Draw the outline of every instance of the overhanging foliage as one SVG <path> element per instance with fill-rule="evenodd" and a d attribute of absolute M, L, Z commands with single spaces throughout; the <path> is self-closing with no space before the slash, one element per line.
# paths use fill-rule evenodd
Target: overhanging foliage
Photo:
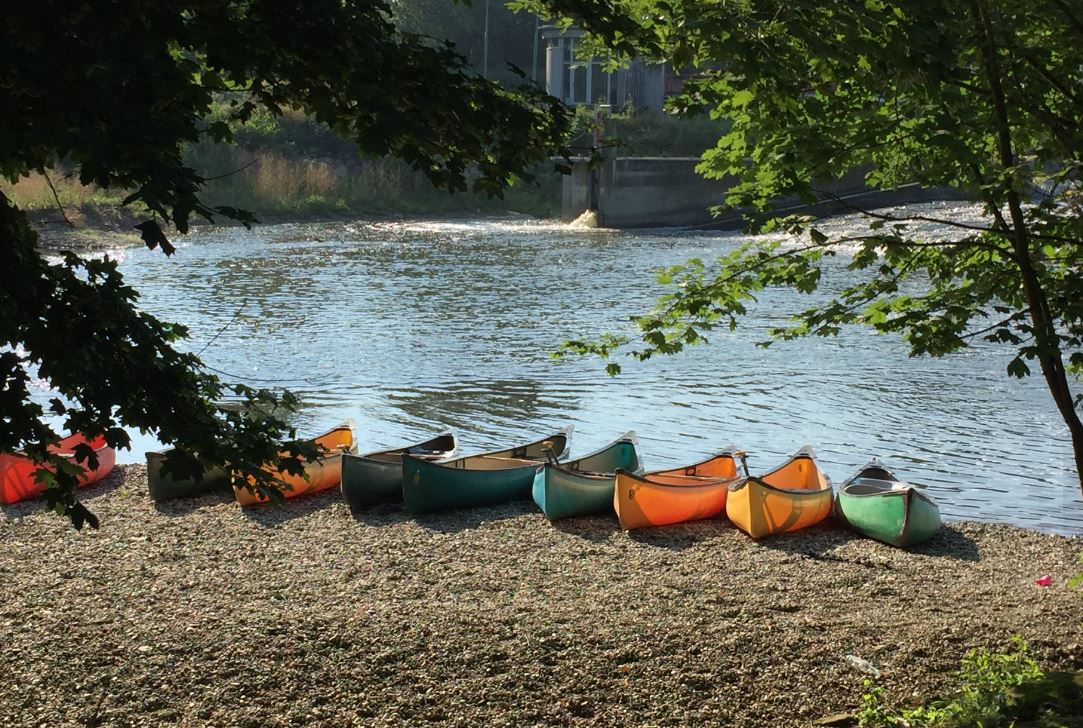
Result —
<path fill-rule="evenodd" d="M 201 202 L 202 175 L 182 162 L 182 146 L 204 139 L 230 141 L 230 120 L 244 121 L 261 109 L 277 114 L 297 108 L 355 143 L 365 154 L 398 156 L 442 188 L 498 194 L 533 165 L 559 151 L 570 124 L 570 112 L 533 85 L 508 90 L 478 77 L 449 46 L 396 28 L 388 2 L 226 0 L 146 3 L 129 0 L 46 0 L 7 6 L 0 32 L 0 177 L 12 181 L 62 162 L 85 184 L 129 191 L 127 203 L 141 202 L 152 214 L 139 228 L 148 247 L 173 254 L 166 230 L 186 232 L 193 216 L 254 221 L 251 212 Z M 265 462 L 299 473 L 301 456 L 314 456 L 278 416 L 264 414 L 296 403 L 291 397 L 225 383 L 174 347 L 188 332 L 138 311 L 136 292 L 125 285 L 114 261 L 65 256 L 59 264 L 44 260 L 22 213 L 0 192 L 0 381 L 0 453 L 22 448 L 40 464 L 49 506 L 71 517 L 76 526 L 97 521 L 74 497 L 77 471 L 47 450 L 60 437 L 48 423 L 59 416 L 68 430 L 105 434 L 111 446 L 128 444 L 122 426 L 156 431 L 162 441 L 178 446 L 165 468 L 182 477 L 200 473 L 206 465 L 225 465 L 254 477 L 257 490 L 277 496 L 274 476 L 260 468 Z M 36 369 L 61 395 L 47 413 L 30 399 L 28 370 Z M 230 100 L 229 118 L 206 122 L 215 98 Z M 225 396 L 245 398 L 250 406 L 238 409 L 215 404 Z M 90 452 L 79 452 L 76 460 L 94 465 Z"/>

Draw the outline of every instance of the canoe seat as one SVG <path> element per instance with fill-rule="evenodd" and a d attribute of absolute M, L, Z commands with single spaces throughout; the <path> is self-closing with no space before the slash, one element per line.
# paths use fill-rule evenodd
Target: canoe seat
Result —
<path fill-rule="evenodd" d="M 850 482 L 846 487 L 846 492 L 852 495 L 870 495 L 904 489 L 911 486 L 907 483 L 895 480 L 884 480 L 873 478 L 859 477 Z"/>

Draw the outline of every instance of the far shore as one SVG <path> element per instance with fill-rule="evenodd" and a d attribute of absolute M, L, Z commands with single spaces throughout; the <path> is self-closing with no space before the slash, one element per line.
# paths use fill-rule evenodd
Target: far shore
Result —
<path fill-rule="evenodd" d="M 142 245 L 142 239 L 134 226 L 151 218 L 150 213 L 137 213 L 128 208 L 108 205 L 86 205 L 80 208 L 65 208 L 63 215 L 58 208 L 34 209 L 26 211 L 31 224 L 38 235 L 40 248 L 54 251 L 69 250 L 86 253 L 115 248 L 119 245 Z M 356 222 L 361 221 L 373 222 L 407 220 L 508 219 L 541 219 L 525 213 L 487 209 L 469 210 L 455 210 L 425 213 L 401 212 L 370 213 L 346 210 L 336 211 L 313 209 L 286 213 L 256 214 L 258 221 L 255 226 L 314 223 Z M 198 217 L 190 221 L 192 231 L 214 227 L 240 227 L 241 223 L 225 217 L 216 217 L 213 223 Z M 170 239 L 183 237 L 174 229 L 170 228 L 165 232 Z"/>
<path fill-rule="evenodd" d="M 1078 570 L 1083 540 L 1003 525 L 951 522 L 928 544 L 907 552 L 861 538 L 834 523 L 754 543 L 722 519 L 623 533 L 613 517 L 593 517 L 550 523 L 528 502 L 414 519 L 394 505 L 352 515 L 336 490 L 292 500 L 282 507 L 239 508 L 229 493 L 157 504 L 148 497 L 145 467 L 132 464 L 80 494 L 101 520 L 101 530 L 78 532 L 34 502 L 0 507 L 0 672 L 13 676 L 0 699 L 0 723 L 9 726 L 146 724 L 240 726 L 321 725 L 669 725 L 804 726 L 823 716 L 858 708 L 865 676 L 846 661 L 851 654 L 877 666 L 887 703 L 906 706 L 949 691 L 961 659 L 971 647 L 1004 648 L 1019 633 L 1046 670 L 1083 668 L 1083 594 L 1065 584 Z M 1042 588 L 1033 580 L 1048 573 L 1054 585 Z"/>

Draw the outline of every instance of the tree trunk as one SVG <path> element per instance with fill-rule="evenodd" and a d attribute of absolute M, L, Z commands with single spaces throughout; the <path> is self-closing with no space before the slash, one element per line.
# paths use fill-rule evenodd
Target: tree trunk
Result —
<path fill-rule="evenodd" d="M 1028 311 L 1038 347 L 1038 360 L 1044 378 L 1071 436 L 1077 475 L 1083 493 L 1083 425 L 1076 411 L 1061 353 L 1054 321 L 1049 309 L 1048 300 L 1032 260 L 1026 223 L 1019 194 L 1013 186 L 1007 190 L 1006 198 L 1012 223 L 1011 236 L 1014 260 L 1019 268 L 1027 302 Z M 983 63 L 989 84 L 994 111 L 1000 162 L 1005 170 L 1013 168 L 1015 164 L 1010 122 L 998 64 L 996 39 L 986 0 L 975 0 L 972 4 L 980 30 Z"/>

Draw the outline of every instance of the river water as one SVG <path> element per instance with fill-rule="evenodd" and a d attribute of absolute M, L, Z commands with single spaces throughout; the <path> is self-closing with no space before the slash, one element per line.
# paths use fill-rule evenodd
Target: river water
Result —
<path fill-rule="evenodd" d="M 629 330 L 628 316 L 648 310 L 658 292 L 652 272 L 694 256 L 709 260 L 747 239 L 734 233 L 663 230 L 626 232 L 575 229 L 556 223 L 504 218 L 497 220 L 332 223 L 201 230 L 181 240 L 172 259 L 139 247 L 116 250 L 126 279 L 140 291 L 145 310 L 190 327 L 190 347 L 229 381 L 290 388 L 305 401 L 297 426 L 310 434 L 347 419 L 353 420 L 363 451 L 391 446 L 453 426 L 467 452 L 539 437 L 570 422 L 576 426 L 571 448 L 581 454 L 635 429 L 648 469 L 695 461 L 734 442 L 747 450 L 752 471 L 766 470 L 805 443 L 812 444 L 825 471 L 839 484 L 875 454 L 904 478 L 927 485 L 947 518 L 1005 521 L 1057 532 L 1083 534 L 1083 510 L 1065 429 L 1040 378 L 1013 380 L 1004 373 L 1011 351 L 986 344 L 942 359 L 910 359 L 902 341 L 853 327 L 836 338 L 780 342 L 765 350 L 756 346 L 768 329 L 815 299 L 786 290 L 766 290 L 738 330 L 713 333 L 710 344 L 644 363 L 623 360 L 625 373 L 610 379 L 596 359 L 553 360 L 549 355 L 565 339 Z M 823 287 L 829 294 L 853 279 L 843 254 L 828 266 Z M 926 210 L 966 220 L 978 214 L 974 207 L 939 204 Z M 139 461 L 154 439 L 139 436 L 122 461 Z M 843 234 L 859 221 L 840 217 L 829 225 Z"/>

